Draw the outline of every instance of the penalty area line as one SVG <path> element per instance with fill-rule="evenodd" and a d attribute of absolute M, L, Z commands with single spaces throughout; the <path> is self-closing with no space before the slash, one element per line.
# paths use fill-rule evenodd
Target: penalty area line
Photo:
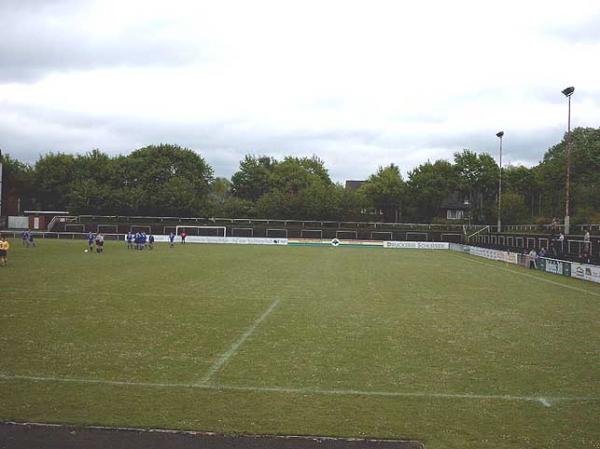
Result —
<path fill-rule="evenodd" d="M 235 355 L 241 346 L 254 332 L 261 322 L 265 320 L 270 313 L 276 308 L 280 301 L 281 300 L 275 300 L 260 317 L 256 319 L 248 329 L 232 344 L 230 348 L 217 359 L 209 369 L 203 378 L 200 382 L 201 385 L 208 384 L 216 373 L 223 368 L 228 361 Z"/>
<path fill-rule="evenodd" d="M 522 402 L 534 402 L 550 408 L 555 402 L 593 402 L 600 401 L 600 397 L 580 396 L 534 396 L 481 394 L 461 393 L 443 393 L 372 391 L 367 391 L 350 389 L 340 390 L 309 388 L 277 387 L 243 386 L 211 384 L 161 383 L 112 380 L 35 376 L 0 374 L 0 381 L 19 381 L 86 384 L 121 386 L 130 387 L 195 389 L 214 391 L 260 393 L 294 394 L 307 395 L 334 396 L 355 396 L 393 398 L 455 399 L 464 400 L 484 400 Z"/>

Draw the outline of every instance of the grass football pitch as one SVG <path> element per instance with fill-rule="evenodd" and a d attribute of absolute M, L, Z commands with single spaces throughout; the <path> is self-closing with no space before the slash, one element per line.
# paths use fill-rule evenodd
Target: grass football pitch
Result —
<path fill-rule="evenodd" d="M 157 245 L 154 251 L 128 251 L 122 243 L 108 242 L 104 255 L 84 253 L 84 241 L 38 241 L 38 248 L 26 249 L 13 240 L 8 267 L 0 268 L 0 420 L 200 430 L 228 433 L 314 435 L 418 439 L 429 449 L 468 448 L 600 448 L 600 286 L 447 251 L 390 250 L 371 248 L 287 247 L 229 245 Z"/>

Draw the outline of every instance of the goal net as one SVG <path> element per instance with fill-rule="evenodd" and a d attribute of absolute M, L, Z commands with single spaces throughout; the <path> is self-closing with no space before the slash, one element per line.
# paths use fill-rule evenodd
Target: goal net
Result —
<path fill-rule="evenodd" d="M 118 229 L 118 225 L 106 224 L 98 224 L 97 227 L 97 233 L 113 233 L 117 234 L 119 233 Z"/>
<path fill-rule="evenodd" d="M 322 241 L 322 230 L 320 229 L 303 229 L 299 232 L 301 233 L 301 238 L 306 238 L 321 239 Z"/>
<path fill-rule="evenodd" d="M 428 233 L 414 232 L 406 232 L 406 240 L 409 241 L 428 241 L 429 239 L 429 235 Z"/>
<path fill-rule="evenodd" d="M 73 232 L 84 233 L 85 231 L 85 224 L 65 224 L 65 232 Z"/>
<path fill-rule="evenodd" d="M 393 233 L 389 231 L 372 231 L 370 235 L 370 239 L 373 240 L 393 240 Z"/>
<path fill-rule="evenodd" d="M 217 237 L 226 237 L 227 232 L 227 228 L 223 226 L 176 226 L 175 234 L 178 235 L 185 231 L 187 235 L 192 236 Z"/>
<path fill-rule="evenodd" d="M 245 227 L 241 227 L 243 228 L 232 228 L 231 232 L 232 236 L 239 237 L 253 237 L 253 228 Z"/>
<path fill-rule="evenodd" d="M 151 226 L 141 225 L 131 225 L 130 228 L 130 232 L 135 233 L 139 232 L 143 232 L 149 234 L 153 233 L 152 232 L 152 228 Z"/>
<path fill-rule="evenodd" d="M 358 237 L 358 232 L 355 230 L 336 230 L 336 238 L 339 239 L 357 239 Z"/>
<path fill-rule="evenodd" d="M 269 228 L 271 229 L 266 229 L 266 237 L 269 238 L 274 238 L 272 237 L 279 238 L 288 238 L 288 230 L 286 229 L 281 229 Z"/>

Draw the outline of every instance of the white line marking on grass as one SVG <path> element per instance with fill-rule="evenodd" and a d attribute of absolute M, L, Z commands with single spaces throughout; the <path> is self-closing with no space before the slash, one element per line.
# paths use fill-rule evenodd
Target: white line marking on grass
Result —
<path fill-rule="evenodd" d="M 467 261 L 485 266 L 494 269 L 498 269 L 534 279 L 539 281 L 559 286 L 576 291 L 577 291 L 600 297 L 600 293 L 598 293 L 585 289 L 577 287 L 564 284 L 554 281 L 536 276 L 516 270 L 507 268 L 484 262 L 472 259 L 471 256 L 462 256 L 462 255 L 453 253 L 458 257 Z"/>
<path fill-rule="evenodd" d="M 600 397 L 580 396 L 542 396 L 501 395 L 485 394 L 453 393 L 398 392 L 380 391 L 340 390 L 306 388 L 276 387 L 244 386 L 232 386 L 213 384 L 159 383 L 93 379 L 35 376 L 0 374 L 0 380 L 20 380 L 36 382 L 48 382 L 71 383 L 160 388 L 179 388 L 221 391 L 260 393 L 275 393 L 334 396 L 363 396 L 367 397 L 404 398 L 458 399 L 475 400 L 494 400 L 520 402 L 536 402 L 548 407 L 554 402 L 562 401 L 585 402 L 591 402 L 600 401 Z"/>
<path fill-rule="evenodd" d="M 80 290 L 37 290 L 10 288 L 5 288 L 3 292 L 15 294 L 29 294 L 27 300 L 36 301 L 34 300 L 45 301 L 56 301 L 66 299 L 73 299 L 78 300 L 81 296 L 90 297 L 106 297 L 113 298 L 117 297 L 146 298 L 161 298 L 181 299 L 188 300 L 186 299 L 213 301 L 223 301 L 228 298 L 210 297 L 203 297 L 199 298 L 198 295 L 169 294 L 153 293 L 149 294 L 145 293 L 127 292 L 116 290 L 113 292 L 88 292 L 84 289 Z M 264 297 L 235 298 L 242 300 L 263 301 Z M 43 297 L 35 296 L 40 294 L 51 295 L 60 295 L 60 298 L 47 299 L 47 297 Z"/>
<path fill-rule="evenodd" d="M 272 312 L 279 303 L 279 300 L 275 300 L 261 316 L 253 322 L 251 326 L 241 335 L 239 339 L 232 344 L 230 348 L 215 361 L 206 374 L 200 383 L 203 384 L 207 384 L 211 379 L 231 358 L 239 349 L 240 347 L 245 341 L 255 330 L 262 321 L 266 319 L 268 315 Z"/>

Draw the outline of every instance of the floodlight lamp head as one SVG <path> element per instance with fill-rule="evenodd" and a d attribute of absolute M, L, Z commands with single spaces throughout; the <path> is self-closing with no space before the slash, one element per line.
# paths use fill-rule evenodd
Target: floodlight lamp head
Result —
<path fill-rule="evenodd" d="M 498 138 L 502 138 L 504 135 L 504 131 L 498 131 L 500 132 L 496 133 L 496 135 Z"/>
<path fill-rule="evenodd" d="M 568 87 L 563 90 L 562 89 L 562 93 L 567 97 L 570 97 L 573 93 L 575 89 L 575 88 L 571 86 L 572 87 Z"/>

